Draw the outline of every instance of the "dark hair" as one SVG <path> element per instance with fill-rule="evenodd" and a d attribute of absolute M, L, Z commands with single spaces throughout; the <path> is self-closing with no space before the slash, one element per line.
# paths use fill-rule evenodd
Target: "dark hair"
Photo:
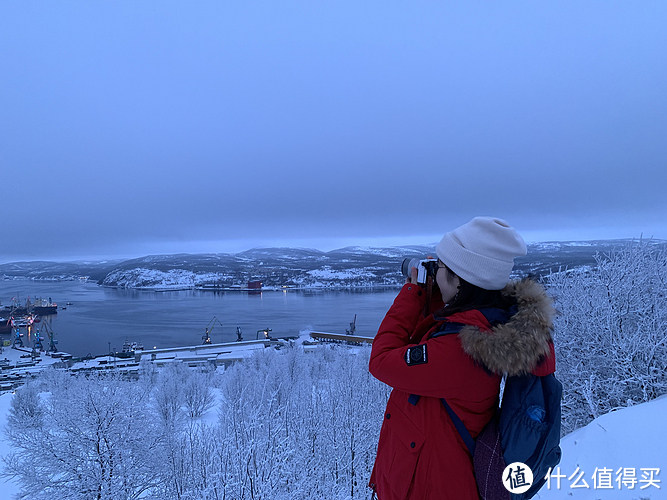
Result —
<path fill-rule="evenodd" d="M 501 290 L 487 290 L 472 284 L 458 276 L 460 286 L 456 295 L 451 302 L 442 309 L 436 312 L 436 316 L 443 317 L 459 312 L 477 309 L 492 308 L 498 308 L 506 310 L 516 304 L 516 300 L 503 295 Z M 446 266 L 443 266 L 445 271 L 448 273 L 447 280 L 450 281 L 453 277 L 457 275 Z"/>

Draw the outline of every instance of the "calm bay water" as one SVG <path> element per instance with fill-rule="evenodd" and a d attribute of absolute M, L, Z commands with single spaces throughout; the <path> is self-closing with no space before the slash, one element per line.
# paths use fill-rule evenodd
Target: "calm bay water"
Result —
<path fill-rule="evenodd" d="M 92 283 L 74 282 L 48 282 L 25 280 L 11 281 L 0 281 L 0 304 L 9 305 L 13 297 L 18 297 L 24 304 L 26 298 L 50 298 L 59 305 L 58 313 L 47 318 L 56 334 L 59 349 L 75 356 L 106 354 L 109 348 L 120 350 L 125 340 L 141 342 L 148 349 L 200 344 L 207 325 L 215 315 L 222 325 L 216 324 L 211 334 L 212 343 L 236 341 L 236 326 L 242 327 L 244 340 L 255 340 L 257 330 L 271 327 L 273 335 L 295 335 L 305 329 L 343 334 L 357 313 L 357 335 L 374 336 L 385 314 L 398 293 L 397 289 L 369 291 L 346 290 L 336 291 L 266 291 L 256 295 L 240 292 L 214 292 L 193 290 L 164 292 L 141 291 L 104 288 Z M 67 302 L 74 303 L 65 310 L 59 309 Z"/>

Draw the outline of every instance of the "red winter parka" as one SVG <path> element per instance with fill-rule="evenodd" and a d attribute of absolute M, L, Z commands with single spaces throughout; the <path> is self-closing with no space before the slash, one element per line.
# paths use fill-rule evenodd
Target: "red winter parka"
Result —
<path fill-rule="evenodd" d="M 502 292 L 517 299 L 518 311 L 505 323 L 492 327 L 480 311 L 474 310 L 454 314 L 444 319 L 423 316 L 425 294 L 419 285 L 405 284 L 383 321 L 373 343 L 369 369 L 374 377 L 394 388 L 388 401 L 381 430 L 376 459 L 369 485 L 377 494 L 379 500 L 431 499 L 479 500 L 473 472 L 472 459 L 462 439 L 440 402 L 444 397 L 474 438 L 490 420 L 497 406 L 501 373 L 515 374 L 532 372 L 538 375 L 554 373 L 555 366 L 551 333 L 554 310 L 541 285 L 529 280 L 510 283 Z M 429 338 L 446 321 L 467 324 L 460 333 Z M 422 355 L 417 362 L 408 362 L 407 351 L 417 345 L 424 346 L 419 348 Z M 407 400 L 412 393 L 421 397 L 415 405 Z"/>

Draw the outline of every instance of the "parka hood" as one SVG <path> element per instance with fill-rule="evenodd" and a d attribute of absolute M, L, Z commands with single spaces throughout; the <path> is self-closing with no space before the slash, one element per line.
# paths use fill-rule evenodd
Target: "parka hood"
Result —
<path fill-rule="evenodd" d="M 500 324 L 485 332 L 474 326 L 467 325 L 460 331 L 459 336 L 463 349 L 468 355 L 491 371 L 498 374 L 519 375 L 530 373 L 543 359 L 551 354 L 553 323 L 556 311 L 543 286 L 530 279 L 511 282 L 502 290 L 502 294 L 517 301 L 517 311 L 506 323 Z"/>

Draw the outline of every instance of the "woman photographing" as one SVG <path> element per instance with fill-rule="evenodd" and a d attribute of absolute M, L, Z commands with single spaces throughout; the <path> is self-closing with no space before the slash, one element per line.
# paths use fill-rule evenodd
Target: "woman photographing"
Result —
<path fill-rule="evenodd" d="M 369 485 L 381 500 L 430 499 L 479 500 L 471 455 L 440 399 L 445 399 L 474 439 L 492 418 L 498 404 L 502 373 L 513 375 L 532 373 L 541 376 L 555 372 L 555 359 L 551 334 L 554 309 L 542 286 L 531 280 L 509 281 L 515 258 L 526 254 L 526 246 L 520 235 L 504 220 L 490 217 L 477 217 L 468 223 L 445 235 L 436 247 L 437 265 L 434 269 L 434 284 L 430 304 L 426 304 L 428 292 L 417 280 L 417 269 L 413 268 L 411 274 L 386 315 L 374 340 L 369 367 L 371 374 L 393 388 L 384 416 L 375 463 Z M 453 327 L 457 334 L 448 334 Z"/>

